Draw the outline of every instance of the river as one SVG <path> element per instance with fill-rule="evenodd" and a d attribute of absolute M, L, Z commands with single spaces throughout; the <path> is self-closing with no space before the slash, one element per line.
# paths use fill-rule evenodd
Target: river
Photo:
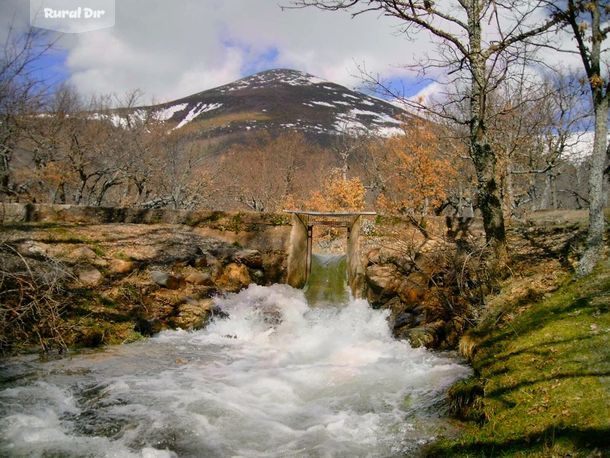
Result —
<path fill-rule="evenodd" d="M 35 356 L 13 358 L 0 362 L 0 456 L 69 457 L 369 457 L 410 456 L 447 428 L 439 413 L 446 390 L 455 380 L 469 375 L 469 369 L 450 356 L 412 348 L 405 342 L 395 340 L 388 331 L 387 312 L 372 309 L 365 301 L 346 298 L 342 304 L 309 307 L 304 292 L 285 285 L 251 286 L 242 292 L 217 299 L 217 304 L 231 316 L 216 320 L 199 332 L 167 331 L 145 341 L 88 352 L 74 353 L 61 359 L 41 361 Z"/>

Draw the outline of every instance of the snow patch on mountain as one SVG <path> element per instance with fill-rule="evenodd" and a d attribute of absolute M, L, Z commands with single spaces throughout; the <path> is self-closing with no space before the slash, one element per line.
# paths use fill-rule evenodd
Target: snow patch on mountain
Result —
<path fill-rule="evenodd" d="M 170 119 L 177 113 L 187 108 L 188 104 L 186 103 L 182 103 L 180 104 L 174 105 L 160 110 L 154 113 L 154 118 L 159 121 L 166 121 Z"/>
<path fill-rule="evenodd" d="M 175 129 L 178 129 L 189 123 L 203 113 L 218 109 L 224 104 L 220 103 L 214 103 L 208 104 L 202 103 L 198 103 L 195 107 L 191 109 L 187 115 L 182 119 Z"/>
<path fill-rule="evenodd" d="M 273 85 L 282 84 L 293 86 L 309 86 L 328 83 L 328 81 L 307 73 L 294 70 L 284 69 L 277 69 L 259 73 L 226 85 L 221 88 L 220 92 L 229 92 L 246 89 L 258 89 Z M 324 86 L 328 89 L 332 88 Z"/>
<path fill-rule="evenodd" d="M 330 103 L 322 101 L 312 101 L 309 103 L 316 105 L 328 107 L 332 108 L 336 108 L 336 106 Z"/>
<path fill-rule="evenodd" d="M 137 109 L 127 115 L 123 115 L 116 113 L 92 113 L 88 115 L 88 119 L 100 121 L 108 121 L 115 127 L 127 128 L 132 125 L 146 121 L 148 114 L 146 110 L 142 109 Z"/>

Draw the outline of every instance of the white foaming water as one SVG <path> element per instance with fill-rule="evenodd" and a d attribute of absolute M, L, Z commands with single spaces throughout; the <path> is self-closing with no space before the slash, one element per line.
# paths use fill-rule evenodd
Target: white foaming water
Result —
<path fill-rule="evenodd" d="M 147 341 L 44 363 L 19 358 L 0 367 L 0 456 L 217 457 L 354 456 L 411 456 L 421 444 L 430 440 L 444 425 L 435 415 L 446 388 L 457 379 L 466 376 L 470 370 L 447 357 L 439 356 L 391 338 L 385 313 L 371 309 L 365 301 L 351 301 L 346 307 L 309 309 L 302 292 L 280 284 L 269 287 L 252 286 L 238 294 L 216 301 L 231 317 L 215 321 L 199 332 L 167 332 Z"/>

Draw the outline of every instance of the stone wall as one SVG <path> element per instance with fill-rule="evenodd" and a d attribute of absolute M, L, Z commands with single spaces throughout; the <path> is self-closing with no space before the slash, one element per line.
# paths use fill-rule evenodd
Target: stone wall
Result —
<path fill-rule="evenodd" d="M 0 203 L 0 224 L 45 223 L 90 224 L 170 224 L 192 226 L 197 234 L 216 238 L 231 243 L 237 243 L 248 248 L 268 250 L 288 250 L 291 225 L 290 215 L 271 213 L 249 212 L 227 212 L 206 210 L 190 211 L 185 210 L 91 207 L 68 205 L 56 205 L 5 203 Z"/>

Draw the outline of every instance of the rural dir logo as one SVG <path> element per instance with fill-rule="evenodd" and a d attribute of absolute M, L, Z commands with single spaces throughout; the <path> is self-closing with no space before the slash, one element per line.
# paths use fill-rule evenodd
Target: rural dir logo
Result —
<path fill-rule="evenodd" d="M 115 26 L 115 0 L 30 0 L 30 22 L 32 26 L 64 33 L 82 33 Z"/>

